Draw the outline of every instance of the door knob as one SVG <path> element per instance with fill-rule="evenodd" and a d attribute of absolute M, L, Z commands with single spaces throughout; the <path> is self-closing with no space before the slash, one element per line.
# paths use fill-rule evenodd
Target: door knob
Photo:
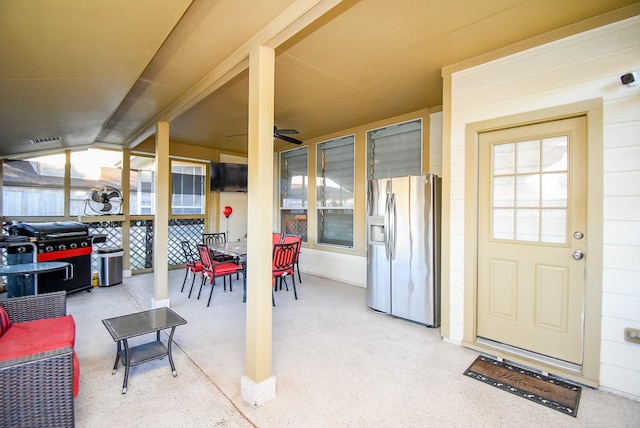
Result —
<path fill-rule="evenodd" d="M 575 260 L 581 260 L 583 257 L 584 259 L 584 253 L 580 250 L 575 250 L 577 251 L 573 251 L 572 256 Z"/>

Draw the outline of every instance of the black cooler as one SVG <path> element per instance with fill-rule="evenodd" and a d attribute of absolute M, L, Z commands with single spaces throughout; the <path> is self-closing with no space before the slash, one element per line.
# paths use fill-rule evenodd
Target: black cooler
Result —
<path fill-rule="evenodd" d="M 23 223 L 14 224 L 10 228 L 10 234 L 27 237 L 36 245 L 37 251 L 36 262 L 54 261 L 67 262 L 71 264 L 73 269 L 73 278 L 64 281 L 66 271 L 62 270 L 38 275 L 38 293 L 45 293 L 63 290 L 69 292 L 74 292 L 91 288 L 91 265 L 92 243 L 95 236 L 90 236 L 88 227 L 82 223 L 70 221 L 62 222 Z M 16 246 L 8 248 L 7 253 L 8 264 L 31 262 L 33 246 L 27 244 L 23 246 Z"/>

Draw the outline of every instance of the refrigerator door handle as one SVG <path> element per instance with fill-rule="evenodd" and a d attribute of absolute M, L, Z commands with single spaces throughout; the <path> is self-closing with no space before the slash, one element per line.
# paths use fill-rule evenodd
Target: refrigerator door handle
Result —
<path fill-rule="evenodd" d="M 386 195 L 385 207 L 384 220 L 384 232 L 385 254 L 388 261 L 390 258 L 390 195 L 388 192 Z"/>
<path fill-rule="evenodd" d="M 396 211 L 396 201 L 395 194 L 393 193 L 391 194 L 390 213 L 390 233 L 389 231 L 390 239 L 390 256 L 391 260 L 395 260 L 396 252 L 396 247 L 397 243 L 396 240 L 397 234 Z"/>

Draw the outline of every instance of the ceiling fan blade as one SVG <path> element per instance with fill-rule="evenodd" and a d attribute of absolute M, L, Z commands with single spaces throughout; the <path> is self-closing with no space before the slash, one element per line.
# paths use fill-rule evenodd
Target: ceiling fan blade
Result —
<path fill-rule="evenodd" d="M 274 126 L 274 136 L 275 134 L 280 135 L 285 134 L 289 135 L 298 134 L 300 132 L 295 129 L 278 129 L 278 128 Z M 239 137 L 246 136 L 249 134 L 247 133 L 239 133 L 241 134 L 236 134 L 226 135 L 227 138 Z"/>
<path fill-rule="evenodd" d="M 276 129 L 276 133 L 279 134 L 286 134 L 290 135 L 299 134 L 299 132 L 295 129 Z"/>
<path fill-rule="evenodd" d="M 276 133 L 275 135 L 274 133 L 274 137 L 290 143 L 296 144 L 298 145 L 303 144 L 303 142 L 292 137 L 289 137 L 285 135 L 281 135 Z"/>
<path fill-rule="evenodd" d="M 105 202 L 103 207 L 99 210 L 102 212 L 109 212 L 112 208 L 112 204 L 108 202 Z"/>

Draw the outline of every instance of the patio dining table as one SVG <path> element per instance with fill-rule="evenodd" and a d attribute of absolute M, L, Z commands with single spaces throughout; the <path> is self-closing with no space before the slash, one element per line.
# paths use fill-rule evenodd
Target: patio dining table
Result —
<path fill-rule="evenodd" d="M 247 247 L 247 240 L 243 241 L 234 241 L 222 243 L 213 243 L 208 245 L 211 251 L 231 256 L 238 259 L 242 263 L 246 263 Z"/>

